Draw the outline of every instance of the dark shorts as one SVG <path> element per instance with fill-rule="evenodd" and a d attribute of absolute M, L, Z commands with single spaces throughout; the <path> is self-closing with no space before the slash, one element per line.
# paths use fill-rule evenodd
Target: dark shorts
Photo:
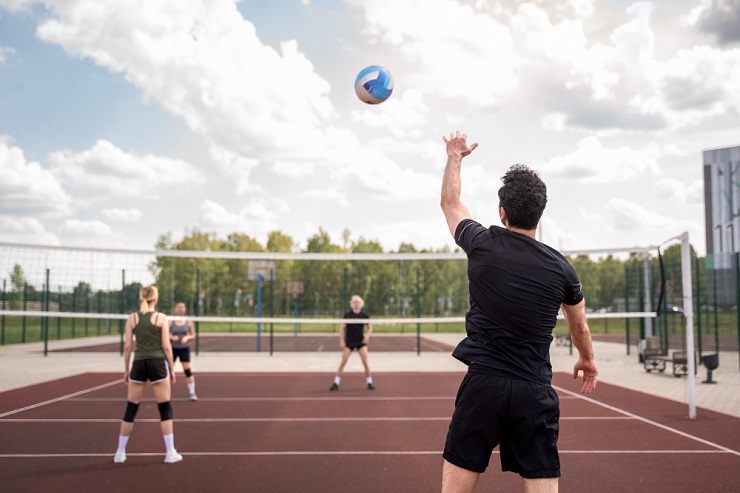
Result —
<path fill-rule="evenodd" d="M 346 342 L 346 344 L 347 348 L 351 351 L 357 350 L 358 352 L 362 347 L 366 346 L 366 344 L 362 342 L 350 341 L 351 342 Z"/>
<path fill-rule="evenodd" d="M 173 364 L 179 358 L 181 362 L 190 362 L 190 347 L 188 346 L 184 348 L 172 348 L 173 352 Z"/>
<path fill-rule="evenodd" d="M 149 359 L 134 360 L 129 375 L 129 380 L 138 383 L 146 383 L 147 380 L 154 384 L 165 380 L 170 377 L 169 367 L 165 358 L 151 358 Z"/>
<path fill-rule="evenodd" d="M 449 462 L 464 469 L 481 473 L 487 468 L 493 449 L 500 444 L 500 458 L 502 470 L 515 472 L 524 478 L 560 478 L 560 465 L 557 444 L 559 428 L 559 398 L 552 387 L 523 380 L 505 378 L 471 365 L 460 386 L 447 436 L 443 457 Z"/>

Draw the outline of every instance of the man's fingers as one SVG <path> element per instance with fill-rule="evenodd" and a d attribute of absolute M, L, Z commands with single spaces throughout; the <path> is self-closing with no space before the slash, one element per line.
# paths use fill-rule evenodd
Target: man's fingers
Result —
<path fill-rule="evenodd" d="M 469 148 L 469 151 L 473 151 L 474 149 L 478 147 L 478 144 L 476 143 L 472 144 L 471 144 Z"/>

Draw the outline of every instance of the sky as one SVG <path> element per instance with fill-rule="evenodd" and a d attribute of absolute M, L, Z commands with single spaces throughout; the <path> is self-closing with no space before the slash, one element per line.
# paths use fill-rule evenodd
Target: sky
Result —
<path fill-rule="evenodd" d="M 265 243 L 270 230 L 292 236 L 299 251 L 322 228 L 340 245 L 347 230 L 351 241 L 375 240 L 390 252 L 406 242 L 426 249 L 455 248 L 438 203 L 446 155 L 442 136 L 460 130 L 480 146 L 462 163 L 462 201 L 481 224 L 499 224 L 497 194 L 501 177 L 512 164 L 523 163 L 538 171 L 548 187 L 548 202 L 538 235 L 542 241 L 562 251 L 653 246 L 687 231 L 694 249 L 705 254 L 702 150 L 740 146 L 740 0 L 601 1 L 387 0 L 0 0 L 0 242 L 141 249 L 152 250 L 159 236 L 168 232 L 175 243 L 196 229 L 224 239 L 231 233 L 243 233 Z M 394 94 L 381 105 L 367 105 L 354 96 L 354 76 L 367 65 L 384 65 L 395 78 Z"/>

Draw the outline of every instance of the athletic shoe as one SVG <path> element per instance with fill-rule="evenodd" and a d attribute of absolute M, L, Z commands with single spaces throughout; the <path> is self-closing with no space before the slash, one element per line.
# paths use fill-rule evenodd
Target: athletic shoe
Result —
<path fill-rule="evenodd" d="M 367 385 L 367 389 L 370 390 L 375 390 L 375 385 L 374 387 L 373 383 L 368 383 Z"/>
<path fill-rule="evenodd" d="M 330 388 L 329 390 L 331 391 L 335 391 L 339 390 L 339 385 L 337 383 L 333 383 Z"/>
<path fill-rule="evenodd" d="M 177 453 L 178 452 L 174 450 L 171 452 L 167 452 L 166 455 L 164 462 L 167 463 L 175 463 L 180 461 L 183 460 L 183 456 L 181 454 Z"/>
<path fill-rule="evenodd" d="M 126 456 L 125 452 L 117 451 L 115 454 L 114 459 L 114 463 L 123 463 L 125 462 L 127 457 Z"/>
<path fill-rule="evenodd" d="M 193 401 L 197 401 L 198 399 L 197 395 L 194 392 L 190 394 L 190 400 Z"/>

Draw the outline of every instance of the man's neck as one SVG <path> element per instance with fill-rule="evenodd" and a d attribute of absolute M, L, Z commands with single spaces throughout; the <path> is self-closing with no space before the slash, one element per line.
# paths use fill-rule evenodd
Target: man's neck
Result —
<path fill-rule="evenodd" d="M 533 239 L 536 239 L 536 229 L 534 230 L 528 230 L 514 227 L 507 225 L 506 228 L 511 231 L 525 235 Z"/>

